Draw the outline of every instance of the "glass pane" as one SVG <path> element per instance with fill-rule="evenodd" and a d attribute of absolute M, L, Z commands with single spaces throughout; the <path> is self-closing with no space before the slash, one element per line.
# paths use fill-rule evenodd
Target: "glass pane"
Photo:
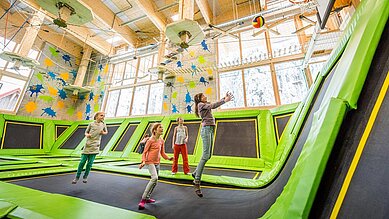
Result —
<path fill-rule="evenodd" d="M 129 116 L 130 109 L 131 103 L 132 98 L 133 88 L 129 88 L 127 89 L 122 89 L 121 92 L 118 107 L 117 111 L 116 116 Z"/>
<path fill-rule="evenodd" d="M 229 36 L 224 36 L 226 37 L 219 38 L 218 41 L 218 63 L 220 67 L 220 65 L 229 66 L 234 64 L 232 63 L 240 63 L 240 55 L 239 40 Z"/>
<path fill-rule="evenodd" d="M 118 101 L 119 94 L 119 90 L 114 90 L 116 91 L 110 91 L 108 94 L 108 98 L 105 111 L 107 117 L 113 117 L 115 116 L 116 108 Z"/>
<path fill-rule="evenodd" d="M 261 106 L 276 105 L 273 88 L 271 75 L 270 66 L 266 65 L 267 66 L 261 66 L 244 70 L 245 81 L 246 89 L 246 97 L 247 105 L 251 107 L 257 106 Z"/>
<path fill-rule="evenodd" d="M 30 74 L 32 70 L 30 69 L 32 68 L 26 67 L 21 65 L 18 70 L 14 68 L 15 62 L 8 62 L 7 68 L 6 71 L 12 73 L 19 75 L 20 75 L 24 76 L 29 77 Z"/>
<path fill-rule="evenodd" d="M 28 57 L 33 59 L 37 60 L 39 53 L 39 52 L 33 49 L 32 48 L 29 52 Z"/>
<path fill-rule="evenodd" d="M 164 83 L 159 83 L 155 84 L 152 84 L 150 87 L 150 93 L 148 106 L 148 110 L 147 114 L 160 114 L 162 111 L 163 94 L 164 90 Z"/>
<path fill-rule="evenodd" d="M 291 33 L 296 31 L 295 25 L 293 20 L 288 20 L 272 28 L 271 29 L 277 32 L 277 33 L 270 31 L 270 38 L 272 49 L 273 57 L 277 57 L 289 55 L 299 53 L 301 52 L 301 49 L 297 34 L 293 34 Z"/>
<path fill-rule="evenodd" d="M 4 45 L 4 38 L 2 38 L 0 43 L 2 51 L 7 51 L 11 52 L 14 51 L 14 50 L 16 46 L 16 42 L 7 40 L 6 41 Z"/>
<path fill-rule="evenodd" d="M 255 61 L 263 60 L 267 59 L 268 55 L 266 44 L 265 35 L 264 33 L 254 37 L 252 36 L 255 32 L 253 30 L 249 30 L 241 33 L 242 55 L 242 57 L 243 63 L 247 63 Z"/>
<path fill-rule="evenodd" d="M 221 107 L 222 109 L 233 108 L 244 107 L 244 97 L 243 88 L 242 73 L 239 69 L 238 71 L 234 71 L 225 73 L 221 73 L 219 76 L 220 80 L 220 98 L 223 98 L 226 94 L 227 92 L 231 92 L 234 96 L 234 100 L 222 105 Z"/>
<path fill-rule="evenodd" d="M 135 80 L 136 70 L 137 65 L 138 61 L 139 60 L 135 59 L 126 62 L 125 70 L 124 74 L 123 85 L 132 84 L 133 84 Z"/>
<path fill-rule="evenodd" d="M 11 52 L 15 49 L 16 45 L 17 44 L 13 41 L 5 40 L 4 42 L 4 38 L 0 36 L 0 52 L 6 51 Z M 4 69 L 6 67 L 7 61 L 0 58 L 0 69 Z M 10 67 L 7 67 L 6 71 L 8 71 L 8 68 Z"/>
<path fill-rule="evenodd" d="M 139 66 L 137 79 L 137 83 L 146 81 L 150 80 L 150 75 L 148 71 L 148 69 L 152 67 L 153 57 L 153 55 L 148 55 L 150 56 L 142 57 L 140 58 L 140 62 Z"/>
<path fill-rule="evenodd" d="M 295 61 L 280 63 L 275 65 L 277 80 L 281 102 L 281 104 L 286 104 L 298 102 L 302 100 L 305 96 L 307 92 L 307 85 L 304 72 L 302 68 L 302 60 L 297 60 L 299 61 Z"/>
<path fill-rule="evenodd" d="M 154 67 L 158 66 L 159 62 L 158 64 L 158 54 L 155 54 L 153 57 L 153 63 L 152 67 Z M 158 79 L 158 75 L 156 74 L 151 74 L 151 80 L 156 80 Z"/>
<path fill-rule="evenodd" d="M 27 82 L 22 80 L 16 79 L 11 77 L 3 76 L 0 81 L 0 109 L 14 111 L 16 107 L 17 102 L 21 95 L 20 95 L 26 83 Z"/>
<path fill-rule="evenodd" d="M 146 108 L 149 85 L 147 85 L 145 86 L 136 87 L 135 90 L 134 95 L 134 100 L 132 108 L 132 115 L 142 115 L 146 114 Z"/>
<path fill-rule="evenodd" d="M 326 56 L 320 56 L 311 58 L 309 62 L 309 67 L 311 75 L 313 81 L 315 81 L 318 74 L 321 70 L 324 64 L 325 64 L 329 57 L 329 55 L 324 55 Z"/>
<path fill-rule="evenodd" d="M 124 61 L 123 63 L 119 63 L 114 66 L 113 76 L 112 81 L 112 86 L 119 86 L 121 85 L 123 81 L 123 77 L 125 65 Z"/>

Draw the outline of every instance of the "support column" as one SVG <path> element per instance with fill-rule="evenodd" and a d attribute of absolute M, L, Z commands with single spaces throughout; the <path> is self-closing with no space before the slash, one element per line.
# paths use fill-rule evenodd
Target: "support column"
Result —
<path fill-rule="evenodd" d="M 275 68 L 273 60 L 272 48 L 271 46 L 269 30 L 266 30 L 265 33 L 266 44 L 269 56 L 268 58 L 272 61 L 270 61 L 270 66 L 272 81 L 273 88 L 276 105 L 280 105 L 281 103 L 280 98 L 279 91 L 276 74 Z"/>
<path fill-rule="evenodd" d="M 194 0 L 180 0 L 179 3 L 179 18 L 181 19 L 185 19 L 193 20 L 194 18 Z"/>
<path fill-rule="evenodd" d="M 304 46 L 307 41 L 307 38 L 304 30 L 301 30 L 301 31 L 297 33 L 298 39 L 302 49 L 303 54 L 305 52 L 305 48 Z M 302 29 L 307 28 L 303 26 L 303 22 L 302 21 L 299 17 L 299 15 L 295 15 L 297 16 L 294 16 L 294 21 L 296 29 L 296 31 Z"/>
<path fill-rule="evenodd" d="M 21 42 L 20 47 L 17 53 L 21 55 L 22 56 L 26 57 L 31 49 L 34 43 L 40 29 L 40 27 L 43 22 L 45 16 L 42 12 L 38 11 L 33 15 L 33 16 L 30 21 L 30 26 L 27 27 L 24 35 Z"/>
<path fill-rule="evenodd" d="M 159 64 L 163 62 L 165 54 L 166 45 L 165 41 L 166 43 L 166 37 L 165 32 L 161 31 L 160 34 L 160 40 L 161 44 L 159 45 L 158 52 L 158 56 L 157 63 Z"/>
<path fill-rule="evenodd" d="M 84 49 L 83 50 L 83 54 L 82 59 L 80 63 L 76 78 L 74 84 L 76 86 L 81 87 L 83 86 L 83 82 L 87 71 L 87 69 L 91 55 L 92 49 L 92 47 L 85 45 Z"/>

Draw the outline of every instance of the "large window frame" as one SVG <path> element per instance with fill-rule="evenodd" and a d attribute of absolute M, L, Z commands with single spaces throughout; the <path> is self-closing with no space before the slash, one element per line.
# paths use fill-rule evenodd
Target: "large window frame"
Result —
<path fill-rule="evenodd" d="M 251 48 L 248 49 L 244 47 L 251 44 L 246 41 L 254 39 L 248 34 L 257 32 L 251 29 L 241 30 L 241 33 L 233 33 L 240 37 L 240 39 L 234 42 L 239 44 L 234 46 L 240 49 L 229 50 L 234 51 L 236 55 L 232 54 L 228 55 L 232 57 L 239 57 L 239 60 L 235 61 L 244 64 L 236 66 L 234 64 L 227 68 L 224 63 L 227 62 L 220 57 L 223 51 L 220 51 L 219 41 L 223 44 L 227 43 L 231 44 L 231 36 L 224 39 L 222 37 L 217 40 L 218 48 L 217 52 L 218 60 L 217 66 L 221 67 L 218 73 L 218 86 L 217 99 L 224 97 L 225 90 L 223 87 L 223 80 L 224 74 L 228 74 L 234 71 L 240 71 L 242 84 L 239 90 L 243 90 L 239 94 L 235 94 L 235 96 L 243 96 L 244 101 L 244 105 L 234 106 L 226 104 L 221 107 L 222 110 L 227 109 L 254 108 L 270 108 L 284 104 L 281 100 L 284 94 L 281 94 L 279 89 L 280 77 L 275 66 L 287 62 L 296 62 L 301 61 L 304 57 L 302 42 L 295 35 L 292 41 L 299 44 L 291 46 L 287 44 L 285 48 L 280 49 L 278 45 L 276 54 L 272 46 L 276 41 L 272 40 L 275 36 L 275 34 L 269 33 L 272 31 L 267 30 L 257 36 L 259 41 L 259 42 L 266 41 L 266 50 L 262 44 L 259 50 Z M 264 101 L 271 104 L 262 105 L 258 104 L 255 106 L 249 98 L 250 93 L 249 86 L 254 86 L 246 78 L 245 73 L 246 69 L 259 68 L 266 65 L 270 66 L 271 85 L 272 85 L 274 101 Z M 292 20 L 288 20 L 287 25 L 293 24 L 294 26 L 288 28 L 291 30 L 297 30 L 296 23 Z M 308 87 L 310 85 L 307 77 L 304 77 L 303 85 Z M 255 51 L 260 51 L 265 50 L 256 55 Z M 288 52 L 280 53 L 280 50 Z M 285 27 L 280 26 L 280 30 Z M 267 81 L 269 81 L 269 76 L 267 76 Z M 302 96 L 297 102 L 302 100 Z M 280 37 L 277 35 L 276 40 Z M 269 100 L 268 95 L 266 100 Z"/>
<path fill-rule="evenodd" d="M 146 74 L 149 68 L 157 66 L 158 54 L 156 53 L 152 53 L 135 58 L 131 58 L 111 65 L 113 70 L 110 74 L 111 78 L 105 99 L 103 108 L 105 109 L 107 117 L 125 117 L 132 116 L 155 115 L 160 115 L 162 111 L 163 92 L 164 86 L 160 86 L 156 76 L 151 74 Z M 142 97 L 137 97 L 136 93 L 142 91 Z M 159 91 L 150 91 L 156 87 L 161 90 Z M 160 94 L 161 97 L 156 97 L 155 93 Z M 156 101 L 160 101 L 159 105 Z"/>
<path fill-rule="evenodd" d="M 0 59 L 0 89 L 3 89 L 3 91 L 0 90 L 0 96 L 7 93 L 15 90 L 15 89 L 7 88 L 6 83 L 9 83 L 9 87 L 13 87 L 18 86 L 16 89 L 20 88 L 20 94 L 11 97 L 7 107 L 0 107 L 0 113 L 16 114 L 19 108 L 22 101 L 30 79 L 34 71 L 33 69 L 21 66 L 19 70 L 14 70 L 13 67 L 15 63 Z M 2 48 L 0 52 L 7 51 L 17 53 L 20 47 L 20 43 L 14 42 L 16 41 L 5 40 L 7 47 L 4 48 L 4 37 L 0 36 L 0 45 Z M 41 54 L 41 49 L 38 48 L 37 50 L 31 49 L 28 54 L 28 57 L 39 61 Z"/>

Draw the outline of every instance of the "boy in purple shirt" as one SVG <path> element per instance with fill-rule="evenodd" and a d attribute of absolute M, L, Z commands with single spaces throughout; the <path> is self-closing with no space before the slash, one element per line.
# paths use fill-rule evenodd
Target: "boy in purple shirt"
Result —
<path fill-rule="evenodd" d="M 202 128 L 200 133 L 203 143 L 203 152 L 202 157 L 195 171 L 191 174 L 195 179 L 194 181 L 196 194 L 200 197 L 203 197 L 200 186 L 201 176 L 203 172 L 205 164 L 209 160 L 211 156 L 212 142 L 214 134 L 215 120 L 212 114 L 212 110 L 231 100 L 233 96 L 227 92 L 226 96 L 219 101 L 220 102 L 212 103 L 207 102 L 207 97 L 203 93 L 199 93 L 194 96 L 195 104 L 195 112 L 196 116 L 202 118 Z"/>

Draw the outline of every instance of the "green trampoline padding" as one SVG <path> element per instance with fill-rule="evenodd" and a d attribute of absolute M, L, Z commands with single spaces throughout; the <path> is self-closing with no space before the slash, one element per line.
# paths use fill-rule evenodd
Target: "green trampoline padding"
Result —
<path fill-rule="evenodd" d="M 1 198 L 18 206 L 15 210 L 6 215 L 10 218 L 27 218 L 31 219 L 54 218 L 133 218 L 138 219 L 155 218 L 155 217 L 148 215 L 130 211 L 81 199 L 63 195 L 47 193 L 8 183 L 0 182 L 0 188 Z M 0 201 L 0 207 L 3 205 Z M 8 205 L 4 204 L 4 208 Z M 9 208 L 13 207 L 9 204 Z"/>
<path fill-rule="evenodd" d="M 14 204 L 9 202 L 3 201 L 0 200 L 0 218 L 2 218 L 6 216 L 12 211 L 16 208 L 17 208 L 17 205 Z"/>

